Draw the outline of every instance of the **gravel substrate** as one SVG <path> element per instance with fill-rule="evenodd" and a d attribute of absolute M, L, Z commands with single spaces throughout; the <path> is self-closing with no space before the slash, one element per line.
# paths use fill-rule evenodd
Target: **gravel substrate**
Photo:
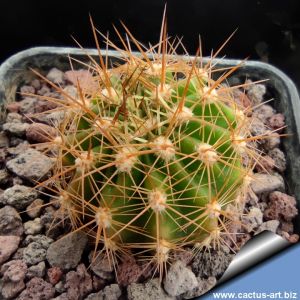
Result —
<path fill-rule="evenodd" d="M 31 116 L 55 108 L 54 104 L 36 97 L 19 96 L 18 101 L 8 105 L 5 123 L 1 124 L 0 141 L 0 253 L 1 299 L 68 300 L 128 299 L 132 300 L 149 299 L 188 299 L 203 294 L 214 286 L 233 258 L 235 251 L 254 235 L 264 230 L 273 231 L 293 243 L 298 241 L 299 236 L 295 234 L 292 221 L 297 214 L 296 201 L 294 197 L 285 193 L 285 182 L 282 176 L 286 166 L 285 154 L 280 149 L 280 132 L 273 134 L 271 138 L 260 143 L 259 147 L 265 154 L 256 168 L 255 179 L 251 184 L 252 191 L 248 193 L 241 222 L 233 222 L 231 232 L 237 232 L 233 240 L 224 236 L 227 245 L 215 250 L 200 252 L 194 257 L 188 251 L 183 255 L 179 252 L 178 259 L 170 267 L 162 283 L 133 259 L 122 262 L 117 271 L 118 282 L 107 260 L 92 261 L 92 246 L 83 232 L 65 235 L 70 229 L 69 223 L 53 225 L 54 218 L 59 219 L 57 204 L 53 202 L 38 189 L 32 189 L 36 180 L 49 177 L 54 161 L 30 145 L 47 141 L 49 136 L 55 136 L 55 130 L 51 125 L 63 119 L 62 112 L 54 112 L 47 115 Z M 241 91 L 235 91 L 235 99 L 246 106 L 253 102 L 257 107 L 252 114 L 251 134 L 255 136 L 284 126 L 284 116 L 276 111 L 268 104 L 262 104 L 267 89 L 262 83 L 247 88 L 246 94 Z M 73 83 L 78 79 L 83 82 L 91 75 L 85 70 L 63 72 L 54 68 L 49 71 L 47 78 L 70 92 L 74 91 Z M 20 92 L 59 97 L 53 89 L 36 79 L 20 88 Z"/>

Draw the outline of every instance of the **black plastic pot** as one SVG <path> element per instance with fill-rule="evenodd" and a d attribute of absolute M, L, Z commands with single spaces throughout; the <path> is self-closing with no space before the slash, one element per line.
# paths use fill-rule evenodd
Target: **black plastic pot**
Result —
<path fill-rule="evenodd" d="M 296 88 L 293 82 L 282 72 L 271 65 L 255 61 L 245 61 L 229 80 L 230 81 L 244 80 L 248 78 L 253 80 L 268 79 L 266 83 L 268 92 L 268 98 L 275 99 L 271 103 L 277 111 L 282 112 L 286 118 L 287 131 L 291 136 L 283 139 L 282 146 L 287 158 L 287 168 L 285 174 L 286 185 L 288 193 L 296 196 L 299 208 L 300 206 L 300 101 L 299 96 Z M 29 82 L 33 76 L 31 68 L 37 69 L 41 72 L 46 72 L 51 68 L 56 67 L 62 70 L 70 69 L 70 63 L 68 55 L 81 61 L 88 61 L 87 54 L 91 55 L 97 60 L 98 55 L 96 49 L 88 49 L 84 51 L 73 48 L 39 47 L 29 49 L 18 53 L 7 60 L 0 66 L 0 103 L 15 101 L 18 87 L 23 83 Z M 237 274 L 289 245 L 282 238 L 267 232 L 250 241 L 238 254 L 231 264 L 222 281 Z M 218 67 L 224 67 L 233 66 L 239 64 L 239 60 L 224 59 L 220 60 L 216 59 L 215 62 Z M 117 52 L 108 50 L 107 54 L 112 61 L 118 60 L 119 56 Z M 300 218 L 299 215 L 295 222 L 296 231 L 300 233 Z M 259 243 L 260 247 L 260 251 L 253 251 Z M 75 69 L 83 66 L 72 63 Z M 265 242 L 265 247 L 261 246 Z"/>

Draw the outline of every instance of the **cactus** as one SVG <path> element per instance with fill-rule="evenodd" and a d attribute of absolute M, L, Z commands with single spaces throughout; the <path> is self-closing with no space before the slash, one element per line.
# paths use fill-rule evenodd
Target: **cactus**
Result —
<path fill-rule="evenodd" d="M 236 217 L 230 207 L 235 206 L 239 212 L 251 179 L 251 172 L 260 154 L 249 146 L 248 142 L 256 139 L 250 135 L 249 126 L 250 122 L 246 109 L 235 102 L 232 95 L 234 88 L 222 84 L 236 68 L 230 68 L 213 80 L 213 75 L 216 71 L 211 62 L 203 66 L 199 52 L 192 59 L 175 55 L 176 46 L 167 39 L 164 25 L 159 44 L 146 51 L 124 25 L 128 35 L 140 52 L 137 54 L 131 51 L 129 42 L 120 37 L 125 50 L 120 49 L 106 38 L 106 44 L 116 48 L 122 55 L 122 60 L 109 67 L 107 60 L 98 46 L 100 64 L 91 58 L 91 68 L 93 76 L 89 85 L 95 88 L 90 89 L 77 82 L 77 95 L 71 95 L 48 81 L 53 86 L 59 90 L 64 99 L 47 99 L 58 104 L 60 110 L 65 111 L 65 119 L 58 128 L 59 135 L 51 141 L 49 150 L 55 153 L 57 162 L 53 177 L 40 184 L 47 185 L 51 182 L 62 212 L 69 217 L 74 230 L 84 230 L 95 241 L 95 250 L 106 256 L 115 265 L 120 257 L 132 254 L 141 259 L 155 264 L 156 270 L 162 273 L 175 251 L 183 251 L 188 245 L 198 252 L 203 248 L 217 247 L 222 241 L 222 235 L 230 235 L 228 224 Z M 251 158 L 245 165 L 245 157 Z M 94 36 L 96 31 L 93 25 Z"/>

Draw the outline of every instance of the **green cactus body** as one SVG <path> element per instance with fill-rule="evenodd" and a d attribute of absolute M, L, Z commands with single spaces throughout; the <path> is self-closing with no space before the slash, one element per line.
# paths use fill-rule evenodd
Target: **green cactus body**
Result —
<path fill-rule="evenodd" d="M 62 175 L 56 177 L 60 187 L 59 198 L 63 207 L 68 208 L 75 227 L 82 228 L 96 240 L 96 246 L 106 252 L 135 253 L 143 258 L 150 256 L 160 264 L 169 260 L 171 251 L 195 244 L 207 246 L 219 232 L 226 230 L 225 223 L 229 215 L 226 209 L 229 203 L 234 204 L 243 189 L 248 170 L 242 163 L 242 156 L 247 150 L 245 139 L 248 133 L 244 128 L 244 116 L 232 98 L 230 92 L 221 92 L 223 88 L 208 76 L 205 69 L 201 69 L 193 62 L 177 60 L 168 62 L 166 58 L 152 62 L 143 60 L 131 54 L 124 64 L 108 70 L 102 68 L 94 79 L 100 87 L 96 94 L 90 95 L 78 88 L 80 92 L 78 96 L 70 105 L 58 145 L 59 150 L 57 172 Z"/>

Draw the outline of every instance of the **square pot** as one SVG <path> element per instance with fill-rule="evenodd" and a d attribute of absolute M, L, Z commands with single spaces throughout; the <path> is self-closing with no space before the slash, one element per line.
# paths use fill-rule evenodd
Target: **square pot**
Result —
<path fill-rule="evenodd" d="M 244 81 L 249 78 L 254 81 L 264 79 L 269 79 L 265 83 L 267 90 L 267 97 L 275 99 L 269 103 L 279 112 L 284 114 L 287 127 L 286 132 L 292 135 L 282 139 L 281 146 L 286 155 L 287 167 L 284 176 L 287 193 L 296 197 L 299 209 L 300 205 L 300 105 L 300 99 L 296 88 L 293 82 L 282 72 L 273 66 L 265 63 L 254 61 L 245 61 L 242 65 L 228 80 L 229 84 L 239 80 Z M 36 47 L 20 52 L 6 60 L 0 67 L 0 103 L 11 102 L 16 100 L 17 96 L 17 90 L 20 85 L 29 81 L 35 76 L 30 69 L 38 69 L 41 73 L 45 73 L 54 67 L 64 71 L 70 69 L 69 55 L 77 60 L 84 61 L 88 61 L 87 54 L 97 59 L 98 55 L 97 50 L 93 49 L 82 50 L 74 48 L 46 47 Z M 213 62 L 217 68 L 222 68 L 236 66 L 241 61 L 230 59 L 215 59 Z M 112 62 L 121 58 L 117 51 L 104 51 Z M 295 221 L 295 232 L 300 233 L 300 217 L 299 214 Z M 82 65 L 74 61 L 72 62 L 74 69 L 82 68 Z M 284 247 L 282 245 L 277 247 L 278 251 L 288 245 L 284 242 Z M 252 264 L 256 264 L 260 260 L 253 260 Z M 275 246 L 273 251 L 268 251 L 269 255 L 274 253 Z M 250 264 L 244 264 L 244 268 L 248 268 Z M 203 61 L 208 62 L 209 58 L 204 58 Z M 269 256 L 264 255 L 264 259 Z"/>

